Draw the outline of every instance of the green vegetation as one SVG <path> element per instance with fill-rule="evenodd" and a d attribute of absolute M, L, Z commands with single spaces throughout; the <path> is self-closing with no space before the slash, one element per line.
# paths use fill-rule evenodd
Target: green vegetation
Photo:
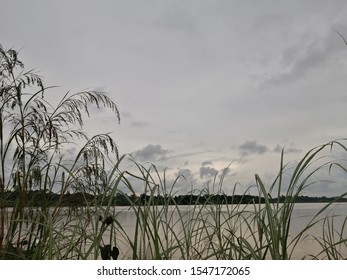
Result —
<path fill-rule="evenodd" d="M 102 195 L 98 198 L 95 194 L 81 192 L 67 193 L 63 194 L 51 192 L 45 192 L 38 190 L 29 190 L 26 196 L 28 202 L 27 206 L 33 207 L 37 207 L 41 205 L 42 197 L 47 201 L 49 208 L 58 205 L 65 207 L 79 207 L 88 205 L 92 205 L 98 201 Z M 208 194 L 203 195 L 191 193 L 189 194 L 182 194 L 176 195 L 169 200 L 169 205 L 173 205 L 216 204 L 248 204 L 258 202 L 265 203 L 265 198 L 253 195 L 246 195 Z M 117 192 L 115 196 L 106 198 L 103 202 L 105 207 L 111 200 L 111 206 L 130 206 L 138 200 L 144 201 L 152 201 L 153 204 L 160 205 L 165 205 L 167 202 L 165 197 L 161 195 L 155 195 L 151 196 L 146 194 L 134 195 L 128 196 L 128 194 Z M 295 198 L 295 203 L 318 203 L 341 202 L 347 202 L 347 197 L 328 197 L 324 196 L 320 197 L 313 197 L 301 195 Z M 3 195 L 6 197 L 5 206 L 8 207 L 13 207 L 20 196 L 19 191 L 8 191 Z M 282 203 L 286 200 L 286 196 L 281 196 L 278 201 Z M 271 198 L 268 200 L 272 203 L 277 202 L 277 198 Z"/>
<path fill-rule="evenodd" d="M 347 168 L 337 160 L 327 161 L 321 156 L 338 148 L 342 154 L 347 151 L 344 139 L 327 143 L 311 150 L 291 169 L 284 162 L 284 150 L 281 156 L 278 175 L 269 186 L 259 176 L 255 175 L 256 196 L 251 196 L 248 191 L 239 194 L 237 183 L 229 195 L 223 191 L 225 173 L 215 175 L 212 186 L 183 195 L 175 192 L 179 177 L 169 185 L 165 171 L 162 175 L 153 164 L 148 168 L 133 161 L 134 171 L 122 170 L 121 163 L 130 158 L 125 155 L 120 157 L 114 140 L 106 133 L 89 138 L 83 131 L 83 117 L 89 117 L 89 105 L 110 109 L 119 122 L 119 112 L 115 103 L 103 92 L 91 91 L 64 95 L 58 106 L 52 106 L 44 97 L 49 88 L 45 87 L 41 78 L 31 71 L 25 71 L 16 51 L 4 49 L 0 44 L 0 259 L 112 259 L 129 257 L 133 259 L 291 259 L 303 240 L 311 237 L 319 251 L 303 257 L 314 259 L 346 259 L 347 238 L 345 232 L 347 217 L 327 216 L 326 211 L 333 207 L 336 201 L 346 201 L 346 193 L 328 200 L 320 210 L 295 235 L 290 233 L 293 211 L 295 204 L 306 199 L 303 192 L 316 181 L 315 176 L 318 172 L 326 171 L 328 175 L 337 169 L 346 174 Z M 82 147 L 72 159 L 64 157 L 64 149 L 76 141 L 83 142 Z M 318 224 L 322 225 L 322 236 L 310 236 L 310 229 Z M 129 225 L 121 219 L 121 215 L 131 213 L 135 218 L 134 224 Z M 143 185 L 143 195 L 136 194 L 134 186 Z M 115 155 L 115 162 L 110 164 L 110 154 Z"/>

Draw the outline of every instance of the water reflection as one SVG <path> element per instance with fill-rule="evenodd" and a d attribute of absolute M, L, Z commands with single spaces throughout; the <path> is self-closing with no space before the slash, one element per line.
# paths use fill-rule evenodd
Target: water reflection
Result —
<path fill-rule="evenodd" d="M 347 233 L 346 229 L 342 228 L 347 212 L 347 203 L 336 203 L 317 216 L 312 226 L 303 234 L 299 244 L 294 249 L 291 259 L 301 259 L 305 256 L 311 258 L 318 255 L 322 249 L 318 243 L 324 235 L 322 234 L 327 234 L 327 225 L 324 226 L 323 218 L 327 216 L 331 217 L 330 221 L 334 224 L 332 229 L 337 238 L 347 238 Z M 189 224 L 198 218 L 197 209 L 190 206 L 179 206 L 179 211 L 173 206 L 169 206 L 167 210 L 169 219 L 168 224 L 173 228 L 172 232 L 181 235 L 190 230 L 194 230 L 193 225 Z M 326 204 L 322 203 L 300 203 L 295 205 L 290 226 L 290 236 L 294 237 L 300 233 L 314 217 Z M 115 211 L 117 219 L 122 226 L 130 240 L 134 240 L 135 237 L 137 216 L 132 209 L 128 207 L 116 207 Z M 116 237 L 117 246 L 120 250 L 120 259 L 131 259 L 133 256 L 133 251 L 124 239 L 124 235 L 118 234 Z M 230 230 L 231 226 L 222 222 L 230 217 L 225 216 L 232 211 L 226 207 L 233 207 L 229 205 L 221 208 L 220 223 L 226 230 Z M 244 213 L 248 213 L 250 221 L 252 216 L 253 206 L 248 206 L 243 209 Z M 347 250 L 343 243 L 340 249 L 343 254 L 347 257 Z M 211 209 L 199 209 L 201 216 L 204 211 L 210 213 Z M 242 231 L 241 226 L 232 233 L 236 235 Z M 241 234 L 250 236 L 249 228 Z M 170 240 L 170 236 L 163 236 L 163 239 Z M 173 257 L 180 258 L 178 251 Z M 215 230 L 212 227 L 208 227 L 207 231 Z M 208 223 L 208 221 L 199 221 L 202 223 Z M 206 236 L 209 232 L 201 233 Z M 161 231 L 167 234 L 162 228 Z"/>
<path fill-rule="evenodd" d="M 216 254 L 210 258 L 225 258 L 234 259 L 243 258 L 245 255 L 236 255 L 234 251 L 230 250 L 234 244 L 240 245 L 240 240 L 249 246 L 256 246 L 258 241 L 256 239 L 258 227 L 254 221 L 254 206 L 238 205 L 240 206 L 226 205 L 220 206 L 206 205 L 204 206 L 156 206 L 145 208 L 120 207 L 102 208 L 61 208 L 56 220 L 51 222 L 57 232 L 56 237 L 62 239 L 56 243 L 66 248 L 59 258 L 66 258 L 75 259 L 77 248 L 90 259 L 131 259 L 135 258 L 150 259 L 157 257 L 155 250 L 160 251 L 162 259 L 198 259 L 207 258 L 211 253 L 220 251 L 220 255 Z M 296 236 L 311 222 L 311 227 L 301 236 L 300 241 L 294 249 L 290 259 L 301 259 L 305 257 L 311 259 L 316 256 L 320 259 L 327 258 L 326 254 L 321 253 L 323 246 L 329 246 L 326 241 L 347 238 L 347 231 L 344 227 L 347 211 L 347 203 L 335 203 L 316 217 L 314 216 L 327 204 L 321 203 L 300 203 L 295 205 L 290 225 L 289 242 Z M 27 222 L 31 220 L 29 216 L 22 230 L 24 239 L 31 236 L 33 227 Z M 346 242 L 335 247 L 342 253 L 344 258 L 347 258 Z M 32 209 L 26 209 L 31 216 L 36 216 Z M 93 250 L 90 250 L 94 240 L 98 240 Z M 329 253 L 333 256 L 334 252 L 332 247 Z M 7 209 L 10 217 L 11 209 Z M 27 245 L 20 244 L 23 248 Z M 330 219 L 324 219 L 327 215 Z M 263 244 L 268 244 L 263 240 Z"/>

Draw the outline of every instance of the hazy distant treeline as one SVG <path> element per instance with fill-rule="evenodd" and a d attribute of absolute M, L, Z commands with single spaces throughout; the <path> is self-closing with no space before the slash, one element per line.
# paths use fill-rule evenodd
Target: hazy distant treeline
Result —
<path fill-rule="evenodd" d="M 260 198 L 259 196 L 247 195 L 235 195 L 213 194 L 204 195 L 198 194 L 192 194 L 178 195 L 171 197 L 166 197 L 159 195 L 150 195 L 142 194 L 138 196 L 117 193 L 114 197 L 108 196 L 106 200 L 104 195 L 96 195 L 83 192 L 69 193 L 61 195 L 53 192 L 34 191 L 30 191 L 25 194 L 24 200 L 31 206 L 42 206 L 42 203 L 46 203 L 49 206 L 53 206 L 58 204 L 62 206 L 81 206 L 97 204 L 102 200 L 106 202 L 111 200 L 113 206 L 129 206 L 135 203 L 139 205 L 149 204 L 162 205 L 172 204 L 183 205 L 206 204 L 236 204 L 265 203 L 264 198 Z M 295 199 L 297 203 L 314 203 L 331 202 L 335 200 L 338 202 L 347 202 L 347 198 L 325 197 L 326 196 L 319 197 L 299 196 Z M 10 207 L 15 205 L 16 201 L 19 200 L 19 196 L 23 196 L 23 194 L 16 191 L 6 192 L 5 195 L 6 206 Z M 284 201 L 285 197 L 283 196 L 279 198 L 280 203 Z M 272 198 L 270 202 L 276 202 L 278 198 Z"/>

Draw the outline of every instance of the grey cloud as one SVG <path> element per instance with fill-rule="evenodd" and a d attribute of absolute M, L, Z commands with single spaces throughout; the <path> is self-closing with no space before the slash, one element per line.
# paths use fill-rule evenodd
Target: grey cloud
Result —
<path fill-rule="evenodd" d="M 227 168 L 223 168 L 220 173 L 226 176 L 228 173 L 229 175 L 230 169 L 231 171 L 230 167 L 225 167 Z M 236 174 L 235 172 L 234 175 Z"/>
<path fill-rule="evenodd" d="M 292 148 L 285 149 L 285 152 L 290 153 L 298 153 L 302 152 L 302 149 L 293 148 Z"/>
<path fill-rule="evenodd" d="M 265 145 L 261 145 L 257 144 L 257 141 L 246 141 L 246 142 L 240 145 L 239 148 L 240 151 L 243 156 L 246 156 L 250 154 L 263 154 L 268 151 L 268 149 Z"/>
<path fill-rule="evenodd" d="M 154 145 L 150 144 L 135 152 L 135 159 L 143 161 L 161 160 L 167 159 L 166 158 L 166 154 L 170 153 L 169 152 L 169 151 L 162 148 L 161 145 Z"/>
<path fill-rule="evenodd" d="M 191 169 L 185 168 L 187 169 L 182 168 L 184 169 L 179 169 L 177 173 L 174 174 L 175 178 L 175 180 L 170 180 L 169 185 L 171 185 L 175 184 L 175 193 L 182 193 L 186 194 L 187 192 L 191 191 L 193 186 L 194 188 L 197 186 L 197 182 L 195 177 Z"/>
<path fill-rule="evenodd" d="M 202 166 L 211 165 L 212 163 L 212 161 L 204 161 L 203 163 L 202 161 Z"/>
<path fill-rule="evenodd" d="M 219 171 L 215 169 L 215 168 L 207 166 L 204 166 L 200 167 L 200 178 L 209 178 L 215 176 L 218 172 Z"/>
<path fill-rule="evenodd" d="M 277 147 L 274 148 L 274 152 L 279 153 L 281 153 L 282 149 L 282 148 L 279 144 L 275 146 Z"/>
<path fill-rule="evenodd" d="M 187 179 L 192 178 L 193 176 L 192 171 L 189 169 L 180 169 L 176 174 L 175 173 L 176 177 L 182 176 L 186 178 Z"/>
<path fill-rule="evenodd" d="M 133 120 L 134 118 L 133 114 L 127 111 L 123 112 L 122 113 L 122 117 L 123 117 L 129 121 L 131 121 L 130 124 L 133 127 L 140 128 L 144 128 L 142 127 L 148 126 L 148 122 L 140 120 L 136 121 L 137 120 Z"/>
<path fill-rule="evenodd" d="M 282 52 L 281 64 L 284 70 L 282 73 L 276 74 L 268 80 L 269 83 L 278 84 L 287 83 L 303 77 L 310 71 L 315 68 L 317 68 L 334 60 L 337 54 L 346 49 L 342 40 L 339 44 L 340 39 L 338 33 L 337 35 L 332 28 L 325 38 L 318 37 L 305 47 L 302 42 L 294 46 L 289 47 Z"/>
<path fill-rule="evenodd" d="M 301 149 L 296 148 L 292 147 L 288 148 L 284 147 L 284 152 L 287 153 L 298 153 L 302 151 Z M 276 146 L 273 151 L 277 153 L 281 153 L 282 152 L 282 148 L 279 144 L 277 145 Z"/>

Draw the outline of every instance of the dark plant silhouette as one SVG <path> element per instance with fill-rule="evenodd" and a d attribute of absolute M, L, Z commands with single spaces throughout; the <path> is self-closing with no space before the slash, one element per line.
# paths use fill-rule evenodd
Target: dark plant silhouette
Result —
<path fill-rule="evenodd" d="M 110 260 L 112 256 L 112 259 L 117 260 L 117 259 L 119 255 L 119 249 L 117 247 L 113 247 L 111 251 L 111 246 L 109 243 L 108 245 L 102 246 L 100 246 L 100 250 L 102 259 L 105 260 Z"/>
<path fill-rule="evenodd" d="M 39 190 L 44 194 L 60 186 L 60 193 L 64 194 L 71 190 L 89 191 L 96 190 L 100 193 L 104 185 L 106 156 L 111 152 L 118 156 L 118 149 L 116 144 L 109 134 L 100 134 L 89 138 L 83 130 L 83 117 L 90 117 L 89 106 L 93 105 L 99 108 L 103 107 L 111 110 L 119 123 L 120 117 L 117 105 L 103 91 L 84 91 L 72 94 L 66 93 L 55 107 L 44 98 L 51 87 L 44 86 L 43 79 L 32 70 L 26 71 L 23 63 L 18 59 L 19 53 L 12 49 L 7 50 L 0 45 L 0 252 L 9 244 L 18 247 L 23 239 L 23 224 L 26 219 L 25 208 L 33 203 L 28 200 L 28 191 Z M 80 150 L 70 168 L 62 166 L 64 147 L 78 139 L 85 141 L 85 145 Z M 18 195 L 9 223 L 5 232 L 5 211 L 6 195 L 7 191 L 15 191 Z M 40 227 L 39 222 L 33 228 L 42 241 L 46 236 L 44 227 Z M 48 203 L 43 201 L 48 198 L 42 196 L 38 198 L 41 202 L 40 212 L 48 214 Z M 36 238 L 27 238 L 29 249 L 36 242 Z M 53 212 L 53 216 L 58 212 L 57 207 Z"/>
<path fill-rule="evenodd" d="M 105 224 L 108 225 L 112 224 L 114 222 L 113 217 L 110 216 L 106 217 L 106 219 L 104 221 Z"/>

